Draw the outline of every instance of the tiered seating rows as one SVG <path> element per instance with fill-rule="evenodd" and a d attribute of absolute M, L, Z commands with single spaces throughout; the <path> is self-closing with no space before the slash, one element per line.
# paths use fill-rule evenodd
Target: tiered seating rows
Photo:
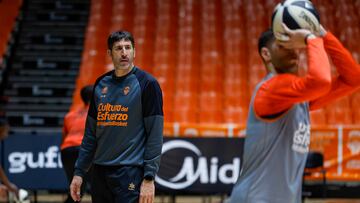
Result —
<path fill-rule="evenodd" d="M 166 122 L 194 123 L 209 124 L 230 122 L 245 125 L 248 105 L 252 90 L 265 74 L 265 70 L 257 50 L 257 39 L 260 33 L 269 27 L 272 10 L 278 1 L 252 0 L 180 0 L 176 1 L 168 0 L 92 0 L 91 10 L 80 71 L 77 83 L 77 92 L 83 85 L 93 83 L 98 76 L 112 68 L 110 58 L 106 56 L 106 38 L 110 32 L 121 29 L 125 29 L 134 33 L 136 42 L 136 65 L 152 73 L 159 81 L 163 90 L 165 118 Z M 318 0 L 313 3 L 318 7 L 323 25 L 340 38 L 353 54 L 359 62 L 360 46 L 356 42 L 360 40 L 359 23 L 359 3 L 345 3 L 336 1 Z M 359 106 L 359 95 L 353 95 L 312 114 L 313 124 L 351 124 L 360 122 Z M 81 102 L 76 91 L 74 98 L 74 108 Z M 302 55 L 301 62 L 305 65 L 306 57 Z"/>

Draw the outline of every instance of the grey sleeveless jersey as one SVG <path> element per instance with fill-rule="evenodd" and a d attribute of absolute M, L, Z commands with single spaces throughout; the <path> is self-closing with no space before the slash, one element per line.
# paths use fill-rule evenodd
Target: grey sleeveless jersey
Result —
<path fill-rule="evenodd" d="M 302 177 L 309 145 L 310 143 L 310 134 L 309 111 L 308 103 L 301 103 L 295 104 L 286 112 L 272 121 L 266 121 L 256 116 L 253 108 L 254 96 L 263 82 L 272 77 L 270 73 L 256 88 L 250 106 L 246 134 L 244 150 L 243 164 L 240 176 L 233 189 L 230 199 L 231 203 L 301 203 L 301 195 Z"/>

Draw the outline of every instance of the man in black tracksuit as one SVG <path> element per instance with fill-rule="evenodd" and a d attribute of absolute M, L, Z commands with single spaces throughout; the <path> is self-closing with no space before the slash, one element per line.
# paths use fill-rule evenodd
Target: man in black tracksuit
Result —
<path fill-rule="evenodd" d="M 82 178 L 92 163 L 93 165 L 92 196 L 92 201 L 96 203 L 113 202 L 122 202 L 126 203 L 139 202 L 153 202 L 155 193 L 154 178 L 159 168 L 162 145 L 163 120 L 162 99 L 162 92 L 156 79 L 149 74 L 134 66 L 133 62 L 135 57 L 134 40 L 130 32 L 123 31 L 111 33 L 108 39 L 108 54 L 112 59 L 115 69 L 99 77 L 94 85 L 93 95 L 89 109 L 84 136 L 75 168 L 74 176 L 70 188 L 72 197 L 76 201 L 80 201 L 80 187 L 82 183 Z"/>

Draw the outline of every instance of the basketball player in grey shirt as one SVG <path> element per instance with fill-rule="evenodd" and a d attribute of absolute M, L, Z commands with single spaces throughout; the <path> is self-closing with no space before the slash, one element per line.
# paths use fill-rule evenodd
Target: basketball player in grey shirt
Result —
<path fill-rule="evenodd" d="M 301 189 L 303 172 L 310 141 L 310 130 L 309 111 L 321 107 L 335 99 L 353 92 L 359 85 L 360 69 L 350 54 L 332 34 L 321 27 L 320 36 L 316 36 L 309 31 L 304 29 L 290 30 L 284 25 L 286 32 L 290 39 L 285 42 L 276 41 L 271 29 L 261 34 L 258 44 L 258 50 L 267 70 L 268 74 L 256 87 L 250 104 L 246 133 L 243 162 L 240 176 L 233 189 L 229 202 L 234 203 L 301 203 Z M 308 69 L 306 75 L 302 77 L 298 75 L 298 54 L 297 49 L 305 48 L 307 53 L 307 61 Z M 328 53 L 336 67 L 339 76 L 331 79 L 331 74 Z"/>

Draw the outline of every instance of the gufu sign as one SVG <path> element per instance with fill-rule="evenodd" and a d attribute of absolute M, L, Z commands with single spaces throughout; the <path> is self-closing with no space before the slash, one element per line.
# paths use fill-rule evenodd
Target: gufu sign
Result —
<path fill-rule="evenodd" d="M 1 157 L 3 158 L 4 168 L 10 180 L 15 183 L 18 187 L 28 189 L 49 189 L 62 190 L 67 188 L 69 183 L 67 181 L 62 165 L 59 145 L 61 142 L 61 134 L 57 133 L 40 135 L 26 134 L 19 133 L 11 135 L 3 142 L 2 149 L 3 154 Z"/>
<path fill-rule="evenodd" d="M 161 166 L 158 174 L 155 180 L 157 184 L 157 188 L 164 191 L 174 190 L 189 193 L 227 193 L 231 192 L 232 186 L 237 180 L 239 176 L 243 143 L 243 139 L 239 138 L 234 139 L 224 138 L 195 138 L 173 139 L 168 138 L 164 140 L 162 154 Z"/>

